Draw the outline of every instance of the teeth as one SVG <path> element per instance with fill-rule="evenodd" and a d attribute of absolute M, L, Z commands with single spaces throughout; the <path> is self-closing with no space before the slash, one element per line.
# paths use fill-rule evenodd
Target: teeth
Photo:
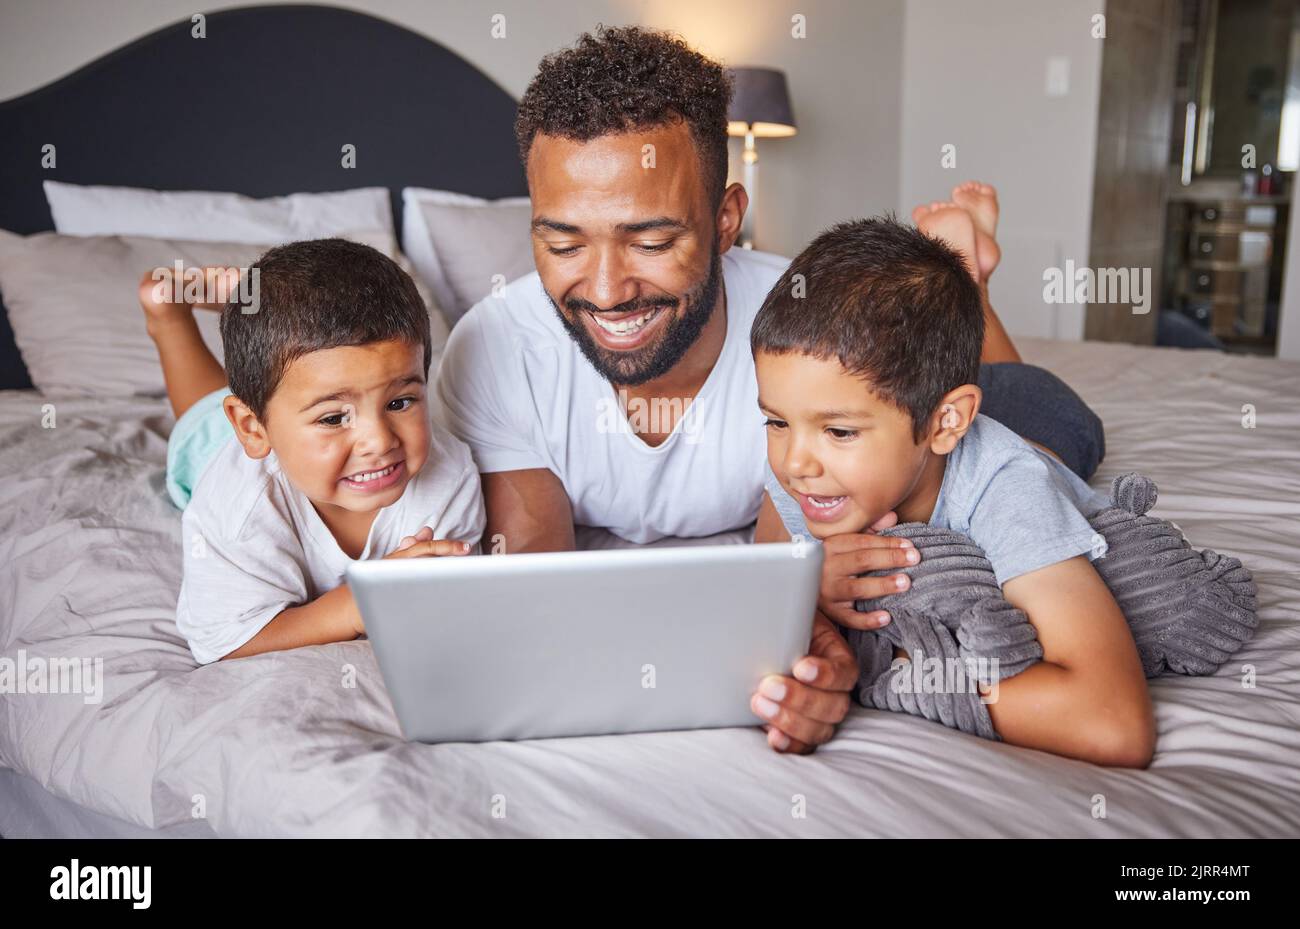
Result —
<path fill-rule="evenodd" d="M 392 465 L 379 471 L 369 472 L 364 472 L 349 476 L 347 479 L 353 482 L 367 482 L 384 477 L 391 473 L 395 469 L 396 465 Z"/>
<path fill-rule="evenodd" d="M 827 498 L 824 502 L 820 502 L 816 497 L 808 496 L 809 503 L 816 508 L 829 509 L 839 504 L 845 498 L 842 496 Z"/>
<path fill-rule="evenodd" d="M 597 325 L 605 331 L 617 335 L 626 335 L 637 331 L 658 314 L 661 308 L 654 308 L 639 316 L 613 322 L 605 320 L 594 314 L 590 314 Z"/>

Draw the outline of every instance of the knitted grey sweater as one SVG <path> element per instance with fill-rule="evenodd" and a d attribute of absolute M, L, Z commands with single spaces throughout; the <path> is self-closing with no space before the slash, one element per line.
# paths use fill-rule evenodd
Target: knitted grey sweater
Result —
<path fill-rule="evenodd" d="M 892 623 L 877 631 L 846 630 L 846 637 L 859 658 L 860 675 L 857 696 L 864 706 L 913 714 L 989 739 L 998 739 L 977 686 L 1010 678 L 1043 658 L 1035 631 L 1023 613 L 1005 601 L 984 552 L 960 532 L 910 522 L 881 533 L 910 539 L 921 553 L 920 564 L 902 570 L 912 578 L 910 590 L 884 598 L 856 602 L 857 611 L 887 610 Z M 1253 635 L 1257 626 L 1255 582 L 1238 559 L 1193 549 L 1171 523 L 1144 515 L 1156 501 L 1155 483 L 1135 472 L 1114 479 L 1110 506 L 1089 520 L 1106 552 L 1093 563 L 1117 601 L 1133 633 L 1147 678 L 1169 672 L 1196 675 L 1211 674 Z M 893 660 L 895 647 L 906 650 L 910 660 Z"/>

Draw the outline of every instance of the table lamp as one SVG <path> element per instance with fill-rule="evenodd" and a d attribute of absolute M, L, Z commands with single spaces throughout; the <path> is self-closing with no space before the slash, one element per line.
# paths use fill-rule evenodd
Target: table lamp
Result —
<path fill-rule="evenodd" d="M 745 139 L 743 158 L 743 184 L 749 196 L 749 205 L 742 224 L 741 247 L 753 249 L 754 245 L 757 158 L 755 138 L 773 138 L 793 136 L 796 130 L 785 73 L 775 69 L 756 67 L 739 67 L 730 70 L 734 91 L 729 113 L 728 135 Z"/>

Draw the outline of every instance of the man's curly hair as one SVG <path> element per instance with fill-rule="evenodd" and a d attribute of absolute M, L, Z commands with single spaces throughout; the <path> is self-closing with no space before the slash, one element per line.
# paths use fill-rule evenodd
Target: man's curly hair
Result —
<path fill-rule="evenodd" d="M 691 49 L 681 38 L 668 33 L 632 27 L 600 27 L 593 33 L 583 33 L 573 47 L 544 57 L 520 104 L 515 129 L 521 160 L 526 164 L 533 139 L 539 133 L 584 142 L 609 134 L 662 126 L 681 119 L 688 124 L 714 207 L 720 204 L 728 172 L 727 116 L 732 94 L 732 82 L 722 65 Z"/>

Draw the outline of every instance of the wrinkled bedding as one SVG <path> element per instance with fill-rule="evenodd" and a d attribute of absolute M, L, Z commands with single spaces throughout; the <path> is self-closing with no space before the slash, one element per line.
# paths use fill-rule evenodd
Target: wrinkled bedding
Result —
<path fill-rule="evenodd" d="M 756 728 L 432 747 L 403 741 L 371 650 L 364 640 L 196 667 L 172 622 L 181 568 L 179 518 L 162 488 L 165 446 L 172 419 L 163 400 L 54 399 L 31 392 L 0 392 L 0 658 L 103 658 L 104 694 L 97 704 L 78 694 L 0 694 L 0 765 L 29 776 L 52 795 L 154 830 L 204 820 L 218 836 L 431 836 L 634 835 L 807 836 L 1292 836 L 1300 834 L 1300 445 L 1300 364 L 1128 346 L 1025 341 L 1025 359 L 1053 369 L 1078 390 L 1106 422 L 1108 453 L 1094 486 L 1126 470 L 1141 470 L 1161 487 L 1155 515 L 1174 520 L 1195 544 L 1240 557 L 1259 581 L 1259 635 L 1212 678 L 1161 678 L 1151 683 L 1158 721 L 1157 756 L 1147 772 L 1112 770 L 979 739 L 916 718 L 855 708 L 833 742 L 811 757 L 777 756 Z M 583 544 L 603 547 L 613 540 L 588 531 Z"/>

